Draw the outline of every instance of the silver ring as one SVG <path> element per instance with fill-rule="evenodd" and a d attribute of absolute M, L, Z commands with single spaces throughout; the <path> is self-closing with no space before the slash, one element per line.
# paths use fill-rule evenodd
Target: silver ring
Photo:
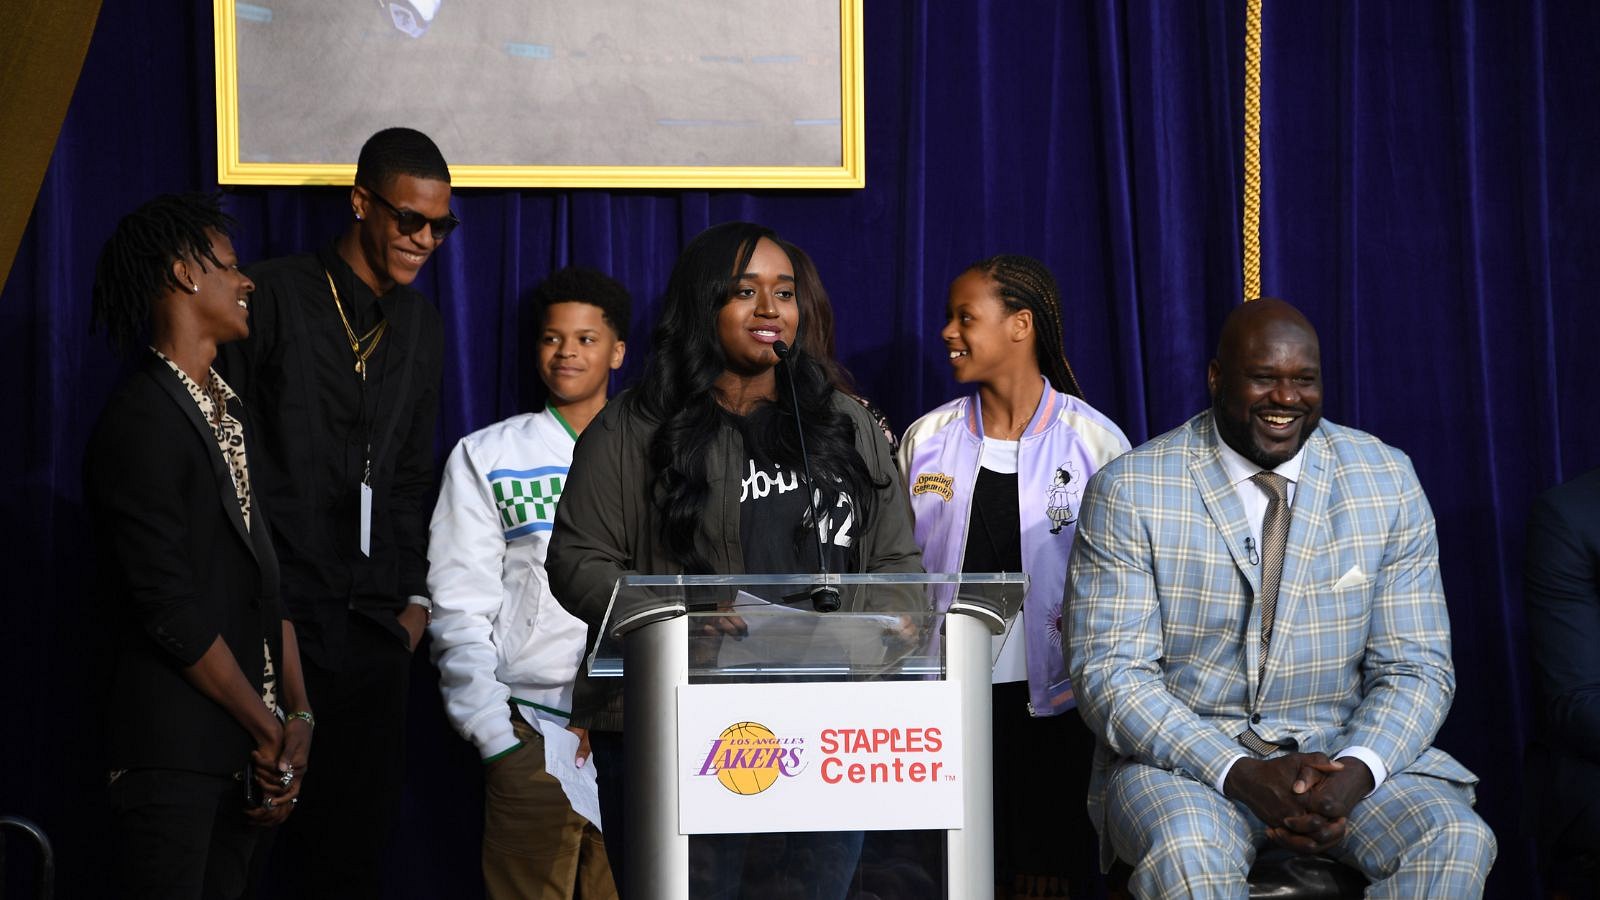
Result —
<path fill-rule="evenodd" d="M 298 796 L 290 799 L 291 806 L 297 805 L 299 800 Z"/>
<path fill-rule="evenodd" d="M 264 800 L 263 805 L 264 808 L 269 810 L 273 809 L 274 805 L 274 798 L 269 797 Z"/>

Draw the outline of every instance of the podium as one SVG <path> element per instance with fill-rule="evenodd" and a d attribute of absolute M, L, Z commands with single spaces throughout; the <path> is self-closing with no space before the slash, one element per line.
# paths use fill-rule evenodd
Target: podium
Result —
<path fill-rule="evenodd" d="M 624 678 L 626 833 L 625 871 L 630 896 L 678 900 L 777 895 L 779 887 L 752 884 L 752 871 L 812 896 L 843 895 L 844 881 L 873 871 L 875 848 L 934 844 L 939 859 L 906 876 L 950 899 L 988 896 L 993 890 L 991 670 L 1027 587 L 1026 574 L 884 574 L 842 575 L 626 576 L 619 580 L 588 664 L 590 676 Z M 819 587 L 838 592 L 838 611 L 815 612 L 812 593 Z"/>

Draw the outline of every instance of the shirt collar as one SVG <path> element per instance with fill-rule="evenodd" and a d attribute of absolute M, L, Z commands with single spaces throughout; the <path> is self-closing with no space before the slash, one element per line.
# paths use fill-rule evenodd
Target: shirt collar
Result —
<path fill-rule="evenodd" d="M 182 369 L 160 351 L 153 347 L 148 348 L 176 374 L 185 387 L 190 389 L 190 393 L 198 398 L 208 388 L 219 396 L 226 402 L 242 402 L 230 385 L 218 374 L 214 368 L 208 369 L 208 378 L 206 387 L 199 385 Z"/>
<path fill-rule="evenodd" d="M 353 269 L 338 252 L 338 240 L 336 239 L 318 250 L 317 255 L 319 261 L 329 274 L 336 286 L 341 304 L 348 315 L 353 314 L 364 323 L 371 309 L 383 301 L 355 273 Z M 352 321 L 352 327 L 357 323 Z"/>
<path fill-rule="evenodd" d="M 1263 469 L 1251 462 L 1226 443 L 1219 433 L 1217 437 L 1217 443 L 1220 459 L 1232 485 L 1236 487 L 1251 478 Z M 1289 460 L 1270 470 L 1282 476 L 1292 483 L 1298 482 L 1302 467 L 1305 449 L 1303 445 Z"/>

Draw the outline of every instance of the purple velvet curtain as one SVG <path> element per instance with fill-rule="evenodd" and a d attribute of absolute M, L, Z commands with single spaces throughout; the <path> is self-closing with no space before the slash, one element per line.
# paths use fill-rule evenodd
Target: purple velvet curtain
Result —
<path fill-rule="evenodd" d="M 569 261 L 606 268 L 630 286 L 637 300 L 628 376 L 640 370 L 658 297 L 678 247 L 707 224 L 738 217 L 768 223 L 813 254 L 835 300 L 840 357 L 899 426 L 955 393 L 936 339 L 948 282 L 970 262 L 999 251 L 1037 255 L 1063 283 L 1068 353 L 1090 398 L 1138 441 L 1171 428 L 1205 404 L 1203 373 L 1222 317 L 1239 299 L 1244 2 L 872 2 L 867 4 L 868 187 L 854 192 L 458 191 L 455 207 L 464 222 L 418 283 L 439 304 L 450 332 L 438 448 L 532 402 L 523 300 L 544 275 Z M 1520 811 L 1522 745 L 1529 727 L 1519 577 L 1523 520 L 1532 494 L 1600 462 L 1600 420 L 1585 388 L 1600 341 L 1600 314 L 1585 297 L 1600 268 L 1592 219 L 1600 210 L 1600 124 L 1591 111 L 1600 81 L 1590 50 L 1600 35 L 1600 9 L 1583 3 L 1354 2 L 1318 5 L 1267 3 L 1264 42 L 1264 288 L 1299 304 L 1322 330 L 1329 419 L 1367 429 L 1412 454 L 1438 517 L 1461 689 L 1439 743 L 1484 777 L 1479 806 L 1502 840 L 1491 895 L 1518 896 L 1533 877 Z M 8 737 L 0 771 L 0 811 L 38 819 L 58 841 L 62 896 L 95 896 L 101 831 L 96 710 L 124 699 L 99 679 L 79 468 L 86 433 L 120 370 L 101 337 L 86 333 L 94 257 L 119 216 L 152 194 L 215 184 L 209 5 L 106 3 L 64 129 L 0 305 L 0 376 L 13 437 L 0 446 L 10 580 L 0 690 Z M 477 883 L 478 762 L 444 724 L 428 665 L 418 661 L 404 826 L 395 841 L 395 896 L 462 895 Z M 244 188 L 229 195 L 244 260 L 301 251 L 332 236 L 348 212 L 342 190 Z M 400 95 L 373 98 L 395 125 L 406 122 Z"/>

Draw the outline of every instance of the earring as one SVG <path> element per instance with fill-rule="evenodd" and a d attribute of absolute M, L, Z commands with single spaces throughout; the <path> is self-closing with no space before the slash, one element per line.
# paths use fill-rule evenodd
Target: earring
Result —
<path fill-rule="evenodd" d="M 191 283 L 189 287 L 191 293 L 198 293 L 199 287 L 197 283 Z"/>
<path fill-rule="evenodd" d="M 352 211 L 355 221 L 359 222 L 364 220 L 362 216 L 357 210 L 352 209 Z"/>

